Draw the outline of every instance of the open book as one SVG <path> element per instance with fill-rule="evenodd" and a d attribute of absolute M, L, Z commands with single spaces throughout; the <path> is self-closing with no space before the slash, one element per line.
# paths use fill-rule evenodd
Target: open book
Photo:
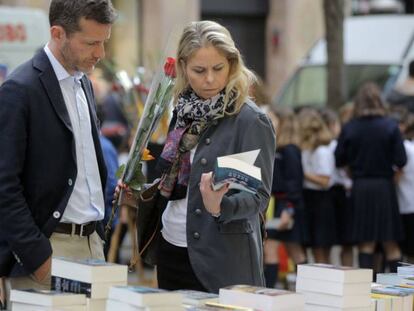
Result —
<path fill-rule="evenodd" d="M 257 189 L 261 184 L 261 168 L 254 166 L 254 164 L 261 149 L 257 149 L 251 151 L 235 154 L 219 157 L 217 159 L 213 175 L 213 182 L 212 186 L 214 190 L 218 190 L 228 182 L 230 189 L 237 189 L 242 191 L 246 191 L 250 193 L 256 193 Z"/>

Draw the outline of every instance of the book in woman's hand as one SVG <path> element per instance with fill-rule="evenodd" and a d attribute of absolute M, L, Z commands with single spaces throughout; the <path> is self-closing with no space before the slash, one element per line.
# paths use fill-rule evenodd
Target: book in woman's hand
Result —
<path fill-rule="evenodd" d="M 213 180 L 212 187 L 214 190 L 218 190 L 226 184 L 229 184 L 229 189 L 235 189 L 255 194 L 262 183 L 261 178 L 261 168 L 254 166 L 254 164 L 261 149 L 257 149 L 251 151 L 235 154 L 219 157 L 218 156 L 213 174 Z"/>

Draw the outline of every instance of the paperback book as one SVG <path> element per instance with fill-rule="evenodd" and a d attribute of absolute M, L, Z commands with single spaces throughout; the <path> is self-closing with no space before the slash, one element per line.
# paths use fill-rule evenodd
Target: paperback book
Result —
<path fill-rule="evenodd" d="M 13 304 L 13 302 L 25 304 L 30 304 L 40 306 L 55 306 L 53 307 L 80 305 L 86 305 L 86 296 L 82 294 L 64 293 L 52 290 L 23 289 L 21 290 L 11 290 L 10 296 L 10 300 Z"/>
<path fill-rule="evenodd" d="M 255 193 L 261 184 L 261 168 L 254 166 L 254 164 L 261 149 L 257 149 L 251 151 L 235 154 L 219 157 L 217 159 L 213 175 L 213 180 L 212 187 L 215 191 L 221 188 L 226 184 L 229 184 L 229 189 L 236 189 L 242 191 L 246 191 L 250 193 Z"/>
<path fill-rule="evenodd" d="M 346 283 L 334 281 L 329 281 L 312 279 L 300 277 L 297 277 L 296 282 L 296 292 L 310 292 L 323 293 L 335 295 L 369 295 L 371 292 L 371 282 L 355 283 Z"/>
<path fill-rule="evenodd" d="M 371 269 L 362 269 L 350 267 L 330 265 L 331 264 L 303 264 L 298 266 L 298 278 L 306 278 L 318 280 L 322 280 L 335 282 L 352 283 L 372 283 L 372 273 L 373 273 Z"/>
<path fill-rule="evenodd" d="M 90 259 L 77 260 L 60 257 L 54 257 L 52 260 L 52 270 L 51 272 L 52 276 L 74 280 L 86 283 L 98 283 L 121 282 L 127 282 L 127 266 L 106 262 L 102 260 Z"/>
<path fill-rule="evenodd" d="M 269 288 L 246 285 L 235 285 L 219 289 L 219 302 L 225 304 L 240 305 L 240 306 L 253 308 L 261 310 L 273 310 L 277 311 L 282 310 L 301 310 L 304 306 L 304 298 L 302 294 L 284 290 Z"/>
<path fill-rule="evenodd" d="M 109 295 L 109 299 L 120 301 L 131 305 L 143 307 L 164 306 L 168 304 L 170 306 L 182 306 L 182 294 L 177 292 L 163 290 L 161 289 L 152 288 L 137 286 L 115 286 L 110 288 Z"/>

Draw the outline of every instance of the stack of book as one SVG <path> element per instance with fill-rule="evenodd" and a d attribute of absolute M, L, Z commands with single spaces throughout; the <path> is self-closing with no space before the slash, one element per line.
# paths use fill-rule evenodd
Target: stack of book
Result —
<path fill-rule="evenodd" d="M 234 285 L 219 289 L 219 301 L 221 304 L 225 304 L 269 311 L 304 311 L 304 299 L 303 295 L 293 292 L 284 290 L 246 285 Z"/>
<path fill-rule="evenodd" d="M 52 290 L 44 290 L 27 289 L 23 290 L 11 290 L 10 297 L 11 305 L 13 311 L 53 311 L 57 310 L 64 311 L 86 311 L 86 297 L 82 294 L 64 293 Z"/>
<path fill-rule="evenodd" d="M 336 266 L 325 264 L 305 264 L 303 265 L 298 265 L 296 291 L 303 294 L 305 299 L 305 310 L 308 311 L 337 311 L 341 310 L 352 311 L 371 311 L 371 293 L 372 269 L 360 269 L 349 267 Z"/>
<path fill-rule="evenodd" d="M 181 311 L 185 310 L 182 305 L 183 301 L 183 297 L 181 293 L 172 291 L 167 291 L 159 289 L 137 286 L 112 286 L 110 289 L 106 307 L 106 311 Z"/>
<path fill-rule="evenodd" d="M 75 293 L 85 294 L 87 298 L 86 301 L 88 311 L 98 311 L 105 310 L 106 302 L 110 287 L 118 285 L 127 285 L 127 277 L 128 271 L 126 265 L 122 265 L 110 263 L 100 260 L 91 259 L 77 260 L 60 257 L 54 257 L 52 260 L 52 289 L 57 291 Z"/>
<path fill-rule="evenodd" d="M 373 283 L 372 288 L 372 298 L 376 306 L 375 310 L 380 311 L 384 310 L 389 311 L 413 311 L 413 300 L 414 288 L 406 288 L 398 286 L 390 285 L 384 285 L 376 283 Z"/>

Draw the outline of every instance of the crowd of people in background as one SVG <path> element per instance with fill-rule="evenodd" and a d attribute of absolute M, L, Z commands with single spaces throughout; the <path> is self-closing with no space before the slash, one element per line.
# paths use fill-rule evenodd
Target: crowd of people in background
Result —
<path fill-rule="evenodd" d="M 295 265 L 308 262 L 331 263 L 331 250 L 334 245 L 341 245 L 340 264 L 374 269 L 374 273 L 385 271 L 395 272 L 399 261 L 412 261 L 414 254 L 414 200 L 412 196 L 414 184 L 414 115 L 409 105 L 397 103 L 388 104 L 383 100 L 379 87 L 373 83 L 367 83 L 361 86 L 353 102 L 342 107 L 338 112 L 325 108 L 306 107 L 294 111 L 287 108 L 278 108 L 269 112 L 277 132 L 277 146 L 273 180 L 272 195 L 275 199 L 274 218 L 278 219 L 277 226 L 268 228 L 268 239 L 265 243 L 265 277 L 267 287 L 274 287 L 277 280 L 278 263 L 277 252 L 278 243 L 283 243 L 289 256 Z M 355 257 L 354 249 L 358 251 Z"/>

